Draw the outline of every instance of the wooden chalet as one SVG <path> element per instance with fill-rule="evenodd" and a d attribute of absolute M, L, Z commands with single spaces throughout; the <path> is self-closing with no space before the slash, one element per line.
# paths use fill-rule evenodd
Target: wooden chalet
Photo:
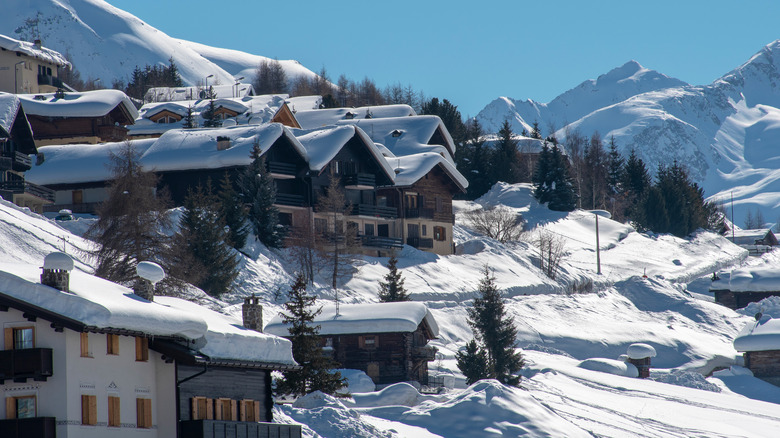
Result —
<path fill-rule="evenodd" d="M 734 230 L 733 232 L 726 227 L 728 229 L 723 233 L 726 238 L 730 239 L 737 245 L 749 250 L 749 255 L 757 256 L 772 250 L 778 244 L 778 240 L 770 228 L 762 229 Z"/>
<path fill-rule="evenodd" d="M 748 267 L 736 269 L 730 272 L 715 274 L 709 289 L 713 294 L 716 302 L 732 309 L 738 309 L 772 296 L 780 296 L 780 268 L 771 267 Z"/>
<path fill-rule="evenodd" d="M 401 382 L 416 382 L 422 385 L 428 385 L 428 362 L 435 360 L 436 348 L 427 345 L 429 341 L 438 337 L 438 327 L 431 313 L 424 304 L 415 302 L 396 302 L 391 303 L 357 304 L 353 305 L 325 306 L 312 323 L 320 326 L 319 334 L 323 350 L 344 368 L 361 370 L 371 377 L 375 384 L 383 385 Z M 275 316 L 265 328 L 265 332 L 281 336 L 289 336 L 287 325 L 283 324 L 279 316 Z"/>
<path fill-rule="evenodd" d="M 84 92 L 65 92 L 19 95 L 33 130 L 37 146 L 57 144 L 74 144 L 124 141 L 127 137 L 127 125 L 132 125 L 138 113 L 129 98 L 120 90 L 97 90 Z"/>
<path fill-rule="evenodd" d="M 26 181 L 24 172 L 31 168 L 33 163 L 32 155 L 37 153 L 32 131 L 24 110 L 21 106 L 18 98 L 12 94 L 0 93 L 0 114 L 8 115 L 0 120 L 0 196 L 4 199 L 23 207 L 28 207 L 33 211 L 41 213 L 45 205 L 53 204 L 54 198 L 54 192 L 49 189 Z"/>
<path fill-rule="evenodd" d="M 744 366 L 750 370 L 754 376 L 780 387 L 780 320 L 758 314 L 755 321 L 744 327 L 733 342 L 734 347 L 738 352 L 743 352 L 744 360 Z"/>

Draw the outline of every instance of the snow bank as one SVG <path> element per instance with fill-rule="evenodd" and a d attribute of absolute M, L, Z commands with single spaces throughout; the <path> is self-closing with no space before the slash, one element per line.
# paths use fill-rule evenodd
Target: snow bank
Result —
<path fill-rule="evenodd" d="M 761 266 L 757 267 L 748 267 L 736 269 L 731 272 L 729 279 L 729 285 L 728 290 L 735 292 L 761 292 L 780 291 L 780 268 L 772 266 Z"/>
<path fill-rule="evenodd" d="M 337 369 L 341 376 L 347 380 L 347 387 L 343 389 L 351 394 L 356 393 L 373 392 L 376 388 L 376 386 L 371 378 L 364 372 L 360 370 L 348 369 Z"/>
<path fill-rule="evenodd" d="M 285 415 L 298 422 L 304 423 L 321 437 L 362 437 L 395 438 L 395 434 L 391 432 L 385 432 L 361 418 L 361 414 L 354 410 L 348 408 L 336 398 L 318 391 L 300 397 L 293 405 L 283 405 L 279 408 Z"/>
<path fill-rule="evenodd" d="M 619 360 L 603 358 L 592 358 L 581 361 L 578 366 L 584 369 L 617 375 L 627 377 L 631 377 L 635 378 L 639 376 L 637 368 L 633 364 L 624 362 Z"/>
<path fill-rule="evenodd" d="M 393 406 L 406 406 L 411 407 L 417 405 L 420 400 L 420 394 L 417 389 L 409 383 L 402 382 L 396 384 L 390 385 L 377 392 L 363 393 L 353 393 L 352 397 L 355 407 L 370 407 Z"/>
<path fill-rule="evenodd" d="M 674 370 L 668 373 L 651 372 L 650 379 L 658 382 L 713 392 L 721 392 L 722 390 L 719 386 L 710 382 L 700 373 L 682 370 Z"/>
<path fill-rule="evenodd" d="M 414 332 L 423 320 L 427 322 L 434 336 L 438 336 L 438 326 L 432 314 L 424 304 L 417 302 L 394 302 L 385 303 L 356 304 L 352 305 L 342 304 L 338 308 L 334 305 L 323 306 L 320 314 L 315 317 L 313 324 L 320 326 L 319 335 L 327 335 L 367 333 Z M 276 315 L 265 328 L 264 332 L 282 336 L 289 336 L 288 325 L 284 324 L 280 315 Z"/>

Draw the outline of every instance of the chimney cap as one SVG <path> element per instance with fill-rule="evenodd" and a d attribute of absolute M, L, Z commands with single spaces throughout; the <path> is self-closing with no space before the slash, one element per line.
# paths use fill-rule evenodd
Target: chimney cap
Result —
<path fill-rule="evenodd" d="M 72 258 L 68 254 L 61 252 L 53 252 L 44 257 L 43 269 L 52 270 L 59 270 L 72 271 L 74 268 L 74 262 Z"/>
<path fill-rule="evenodd" d="M 143 261 L 138 263 L 136 270 L 138 276 L 149 281 L 154 284 L 157 283 L 165 278 L 165 272 L 161 266 L 153 262 Z"/>

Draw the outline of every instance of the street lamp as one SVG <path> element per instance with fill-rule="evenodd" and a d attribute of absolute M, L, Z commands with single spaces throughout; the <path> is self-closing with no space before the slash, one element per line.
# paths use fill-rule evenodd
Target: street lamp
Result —
<path fill-rule="evenodd" d="M 205 84 L 205 90 L 207 94 L 208 92 L 208 78 L 210 78 L 214 76 L 215 75 L 211 74 L 207 76 L 206 76 L 204 80 Z"/>
<path fill-rule="evenodd" d="M 15 94 L 18 94 L 18 83 L 17 78 L 18 76 L 17 71 L 17 67 L 20 65 L 24 65 L 25 63 L 25 61 L 21 61 L 17 63 L 16 63 L 14 67 L 15 78 Z"/>
<path fill-rule="evenodd" d="M 239 89 L 240 81 L 244 79 L 245 79 L 245 77 L 242 77 L 235 79 L 235 90 L 233 98 L 234 97 L 240 97 L 239 94 Z"/>

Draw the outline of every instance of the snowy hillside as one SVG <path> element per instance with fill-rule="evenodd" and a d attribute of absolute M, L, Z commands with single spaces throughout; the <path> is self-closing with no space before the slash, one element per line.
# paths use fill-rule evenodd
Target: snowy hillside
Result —
<path fill-rule="evenodd" d="M 704 187 L 706 196 L 719 202 L 729 201 L 733 192 L 735 208 L 735 223 L 741 224 L 748 210 L 760 208 L 767 221 L 774 222 L 780 214 L 780 159 L 775 146 L 780 138 L 780 81 L 780 40 L 768 45 L 744 64 L 709 85 L 689 86 L 631 62 L 592 81 L 587 81 L 546 104 L 500 98 L 489 104 L 477 117 L 488 130 L 494 130 L 507 118 L 518 132 L 537 120 L 545 135 L 550 124 L 556 127 L 559 140 L 565 137 L 566 127 L 588 137 L 597 130 L 605 140 L 613 135 L 619 147 L 625 155 L 633 148 L 653 172 L 659 164 L 668 164 L 675 160 L 688 166 L 693 177 Z"/>
<path fill-rule="evenodd" d="M 235 78 L 244 76 L 248 79 L 253 77 L 254 69 L 264 57 L 233 50 L 220 49 L 176 39 L 102 0 L 3 0 L 3 12 L 0 16 L 0 33 L 14 38 L 31 41 L 39 34 L 45 47 L 53 49 L 67 55 L 84 78 L 100 79 L 103 86 L 110 86 L 114 78 L 127 81 L 135 66 L 167 64 L 169 59 L 173 58 L 185 83 L 193 86 L 202 83 L 206 76 L 213 74 L 212 83 L 232 84 Z M 280 61 L 289 78 L 314 74 L 296 61 Z M 37 33 L 34 25 L 26 24 L 26 20 L 37 20 Z"/>

